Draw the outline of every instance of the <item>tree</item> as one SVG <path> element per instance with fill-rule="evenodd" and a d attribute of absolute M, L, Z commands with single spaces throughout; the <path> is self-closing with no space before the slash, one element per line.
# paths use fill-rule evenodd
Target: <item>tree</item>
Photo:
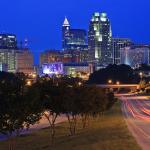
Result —
<path fill-rule="evenodd" d="M 78 114 L 80 114 L 82 122 L 83 128 L 87 127 L 87 126 L 89 123 L 89 118 L 92 117 L 96 117 L 104 113 L 104 111 L 106 111 L 112 107 L 115 102 L 114 95 L 113 93 L 107 93 L 105 90 L 98 87 L 94 85 L 83 85 L 77 89 L 77 93 L 76 98 L 75 100 L 77 101 L 76 104 L 77 104 Z"/>
<path fill-rule="evenodd" d="M 63 111 L 62 102 L 62 98 L 63 90 L 57 83 L 53 82 L 53 80 L 47 78 L 47 79 L 42 81 L 41 83 L 37 83 L 40 91 L 40 96 L 38 101 L 40 101 L 43 113 L 44 117 L 45 116 L 49 123 L 50 127 L 51 140 L 51 144 L 55 143 L 54 142 L 55 132 L 55 123 L 57 118 L 61 113 Z"/>
<path fill-rule="evenodd" d="M 33 110 L 32 112 L 32 106 L 30 102 L 30 99 L 27 98 L 26 93 L 28 91 L 26 88 L 26 78 L 24 74 L 16 74 L 1 72 L 0 75 L 0 133 L 7 135 L 10 141 L 9 148 L 9 150 L 14 150 L 15 148 L 14 136 L 18 135 L 19 132 L 23 129 L 30 126 L 30 124 L 34 124 L 39 118 Z"/>
<path fill-rule="evenodd" d="M 63 100 L 63 107 L 64 111 L 63 112 L 66 116 L 68 119 L 69 124 L 69 128 L 70 134 L 71 136 L 76 134 L 77 117 L 78 116 L 80 112 L 79 105 L 77 97 L 78 97 L 78 87 L 64 87 L 65 91 L 63 97 L 62 96 Z"/>
<path fill-rule="evenodd" d="M 138 83 L 140 79 L 139 76 L 130 66 L 122 64 L 123 65 L 110 65 L 105 68 L 99 70 L 94 72 L 90 77 L 88 83 L 97 84 L 107 84 L 109 80 L 112 80 L 112 83 L 115 84 L 116 84 L 117 80 L 118 81 L 121 83 L 126 84 L 131 83 L 129 84 L 134 83 Z"/>

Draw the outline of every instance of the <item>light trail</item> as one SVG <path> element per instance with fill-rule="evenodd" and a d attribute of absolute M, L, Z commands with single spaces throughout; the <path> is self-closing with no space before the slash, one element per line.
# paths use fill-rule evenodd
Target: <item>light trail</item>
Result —
<path fill-rule="evenodd" d="M 122 109 L 124 116 L 125 114 L 125 119 L 127 123 L 128 127 L 139 144 L 143 149 L 144 150 L 150 150 L 150 100 L 143 96 L 141 97 L 131 95 L 133 96 L 123 96 L 120 98 L 122 101 Z"/>

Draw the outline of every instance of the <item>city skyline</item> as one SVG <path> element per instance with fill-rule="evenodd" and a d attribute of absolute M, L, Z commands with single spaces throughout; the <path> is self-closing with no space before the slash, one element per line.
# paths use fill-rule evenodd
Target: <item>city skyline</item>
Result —
<path fill-rule="evenodd" d="M 86 1 L 79 2 L 78 0 L 70 2 L 71 1 L 58 0 L 49 2 L 48 0 L 45 1 L 45 3 L 41 3 L 40 1 L 34 1 L 30 2 L 29 0 L 20 2 L 17 0 L 11 2 L 7 0 L 1 3 L 2 5 L 2 12 L 5 12 L 7 9 L 7 13 L 1 13 L 0 16 L 1 17 L 0 30 L 2 32 L 9 33 L 13 33 L 17 35 L 17 39 L 22 40 L 20 39 L 29 38 L 29 44 L 36 58 L 35 63 L 39 62 L 38 61 L 38 57 L 40 52 L 50 48 L 55 49 L 61 49 L 61 27 L 66 15 L 70 23 L 73 28 L 79 28 L 83 29 L 88 30 L 89 24 L 91 17 L 94 12 L 106 12 L 111 22 L 113 34 L 113 37 L 130 38 L 136 43 L 144 43 L 148 44 L 149 40 L 148 38 L 150 34 L 149 27 L 150 23 L 147 18 L 148 18 L 148 11 L 149 13 L 148 7 L 150 3 L 148 0 L 145 1 L 145 3 L 136 1 L 136 4 L 134 1 L 130 2 L 129 0 L 120 2 L 119 0 L 116 0 L 112 2 L 104 1 L 99 2 L 99 1 L 91 1 L 86 2 Z M 82 14 L 80 11 L 77 10 L 82 10 Z M 26 7 L 28 9 L 22 9 Z"/>

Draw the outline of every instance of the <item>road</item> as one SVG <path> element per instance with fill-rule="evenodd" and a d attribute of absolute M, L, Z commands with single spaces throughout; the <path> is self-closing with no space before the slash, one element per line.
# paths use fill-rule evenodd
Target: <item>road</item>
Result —
<path fill-rule="evenodd" d="M 49 124 L 46 118 L 45 117 L 41 117 L 43 118 L 39 121 L 40 122 L 30 127 L 31 128 L 27 131 L 25 130 L 20 134 L 28 134 L 37 130 L 42 129 L 50 126 L 49 125 Z M 66 116 L 62 115 L 60 116 L 56 119 L 56 124 L 66 121 L 67 121 L 67 120 Z M 7 137 L 1 134 L 0 135 L 0 141 L 8 139 L 7 138 Z"/>
<path fill-rule="evenodd" d="M 122 103 L 122 110 L 129 129 L 137 141 L 137 142 L 141 147 L 144 150 L 150 150 L 150 100 L 143 96 L 142 97 L 136 96 L 123 96 L 121 97 Z"/>

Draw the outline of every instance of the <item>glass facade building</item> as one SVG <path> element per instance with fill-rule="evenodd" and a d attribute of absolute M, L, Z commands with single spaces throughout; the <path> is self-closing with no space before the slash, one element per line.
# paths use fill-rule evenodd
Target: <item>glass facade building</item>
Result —
<path fill-rule="evenodd" d="M 113 54 L 111 44 L 112 38 L 112 34 L 110 22 L 108 18 L 106 13 L 101 13 L 95 12 L 97 13 L 94 13 L 90 22 L 88 34 L 88 42 L 89 60 L 91 62 L 98 63 L 105 66 L 105 65 L 112 64 L 113 62 Z"/>
<path fill-rule="evenodd" d="M 122 48 L 128 47 L 132 45 L 132 41 L 130 39 L 124 38 L 112 38 L 112 42 L 113 56 L 113 63 L 116 64 L 121 64 L 121 59 L 120 61 L 121 57 L 121 53 L 120 52 Z"/>
<path fill-rule="evenodd" d="M 82 29 L 72 29 L 71 30 L 70 25 L 66 17 L 65 19 L 62 27 L 62 48 L 64 51 L 67 50 L 87 50 L 88 46 L 87 45 L 87 34 L 86 30 Z"/>
<path fill-rule="evenodd" d="M 121 64 L 124 64 L 129 65 L 134 68 L 139 67 L 139 65 L 144 64 L 148 64 L 150 63 L 149 58 L 149 56 L 150 48 L 146 46 L 130 46 L 132 47 L 128 47 L 121 49 Z"/>
<path fill-rule="evenodd" d="M 17 50 L 11 49 L 0 49 L 0 63 L 8 65 L 7 66 L 8 73 L 9 72 L 16 72 L 16 58 Z"/>
<path fill-rule="evenodd" d="M 12 34 L 0 34 L 0 48 L 3 49 L 16 49 L 17 47 L 17 42 L 16 35 Z"/>

